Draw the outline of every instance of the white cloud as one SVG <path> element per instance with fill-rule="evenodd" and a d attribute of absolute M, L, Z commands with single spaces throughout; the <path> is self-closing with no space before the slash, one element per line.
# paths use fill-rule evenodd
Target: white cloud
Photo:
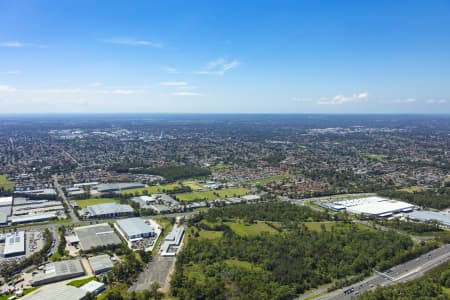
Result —
<path fill-rule="evenodd" d="M 17 75 L 21 74 L 21 71 L 19 70 L 10 70 L 8 71 L 0 72 L 0 74 L 13 75 Z"/>
<path fill-rule="evenodd" d="M 369 93 L 367 92 L 360 92 L 362 93 L 354 94 L 351 96 L 338 95 L 331 98 L 324 97 L 320 99 L 317 103 L 323 105 L 339 105 L 349 103 L 358 103 L 367 102 L 369 97 Z"/>
<path fill-rule="evenodd" d="M 199 96 L 203 96 L 204 95 L 200 93 L 190 92 L 175 92 L 171 94 L 172 96 L 187 97 Z"/>
<path fill-rule="evenodd" d="M 13 93 L 17 90 L 15 88 L 7 85 L 0 85 L 0 94 L 8 94 Z"/>
<path fill-rule="evenodd" d="M 93 87 L 98 87 L 103 86 L 103 83 L 101 82 L 93 82 L 88 86 Z"/>
<path fill-rule="evenodd" d="M 236 68 L 240 65 L 240 62 L 236 59 L 234 59 L 230 61 L 228 61 L 222 58 L 218 58 L 218 59 L 209 62 L 206 67 L 202 70 L 195 72 L 197 74 L 205 74 L 224 75 L 225 73 L 226 72 Z"/>
<path fill-rule="evenodd" d="M 162 86 L 166 86 L 179 87 L 188 86 L 188 83 L 184 81 L 174 81 L 172 82 L 160 82 L 161 87 Z"/>
<path fill-rule="evenodd" d="M 407 98 L 403 99 L 397 99 L 393 101 L 396 103 L 413 103 L 417 102 L 417 99 L 415 98 Z"/>
<path fill-rule="evenodd" d="M 447 103 L 447 99 L 427 99 L 426 102 L 428 104 L 443 104 Z"/>
<path fill-rule="evenodd" d="M 169 74 L 179 74 L 179 72 L 176 68 L 170 67 L 166 67 L 162 69 L 164 70 L 162 71 L 164 71 Z"/>
<path fill-rule="evenodd" d="M 164 46 L 160 43 L 146 40 L 136 39 L 104 39 L 106 40 L 102 40 L 107 43 L 123 45 L 138 46 L 142 46 L 156 48 L 161 48 Z"/>
<path fill-rule="evenodd" d="M 50 89 L 45 89 L 35 90 L 34 92 L 42 94 L 76 94 L 81 93 L 81 89 L 77 88 L 52 88 Z"/>
<path fill-rule="evenodd" d="M 27 47 L 45 47 L 45 46 L 37 44 L 32 43 L 28 43 L 19 41 L 6 41 L 4 42 L 0 42 L 0 47 L 18 48 Z"/>
<path fill-rule="evenodd" d="M 25 43 L 17 41 L 7 41 L 5 42 L 1 42 L 0 45 L 2 47 L 12 47 L 16 48 L 23 47 L 28 45 L 28 43 Z"/>

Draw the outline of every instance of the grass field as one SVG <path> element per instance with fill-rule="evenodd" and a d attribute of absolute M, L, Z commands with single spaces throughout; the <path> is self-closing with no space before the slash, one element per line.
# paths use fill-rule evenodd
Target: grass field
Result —
<path fill-rule="evenodd" d="M 13 191 L 14 189 L 14 183 L 10 182 L 8 179 L 6 175 L 0 175 L 0 189 L 7 191 Z"/>
<path fill-rule="evenodd" d="M 330 230 L 335 223 L 336 222 L 326 221 L 324 222 L 305 222 L 304 225 L 309 229 L 315 231 L 319 231 L 321 230 L 321 226 L 322 224 L 324 225 L 326 230 Z"/>
<path fill-rule="evenodd" d="M 119 203 L 119 200 L 110 198 L 90 198 L 92 199 L 78 200 L 76 201 L 78 205 L 82 208 L 86 207 L 87 206 L 99 204 L 108 203 Z"/>
<path fill-rule="evenodd" d="M 400 189 L 399 190 L 399 191 L 406 192 L 410 193 L 423 191 L 427 189 L 428 188 L 416 186 L 411 186 L 413 187 L 408 187 Z"/>
<path fill-rule="evenodd" d="M 132 189 L 121 191 L 122 196 L 123 195 L 135 195 L 136 193 L 140 195 L 144 195 L 144 191 L 147 191 L 149 195 L 157 193 L 163 193 L 164 191 L 168 191 L 180 188 L 182 187 L 182 185 L 178 183 L 175 183 L 171 184 L 164 185 L 148 186 L 150 187 Z"/>
<path fill-rule="evenodd" d="M 80 287 L 87 283 L 96 279 L 95 277 L 87 277 L 89 278 L 85 278 L 71 281 L 72 282 L 67 283 L 67 285 L 70 285 L 76 287 Z"/>
<path fill-rule="evenodd" d="M 245 195 L 251 192 L 251 190 L 244 188 L 230 188 L 226 189 L 212 191 L 195 192 L 176 194 L 177 199 L 188 202 L 192 201 L 201 200 L 214 200 L 218 198 L 222 198 Z"/>
<path fill-rule="evenodd" d="M 262 185 L 275 181 L 280 181 L 284 179 L 292 177 L 292 175 L 287 173 L 281 175 L 264 178 L 253 180 L 251 180 L 243 182 L 243 184 L 247 185 L 256 184 Z"/>
<path fill-rule="evenodd" d="M 258 222 L 255 224 L 247 225 L 242 223 L 232 222 L 224 222 L 224 224 L 229 226 L 237 235 L 244 236 L 256 235 L 260 234 L 264 232 L 271 233 L 277 233 L 277 231 L 263 222 Z"/>
<path fill-rule="evenodd" d="M 190 180 L 182 182 L 183 185 L 186 186 L 190 188 L 194 191 L 202 190 L 203 188 L 197 181 L 193 180 Z"/>
<path fill-rule="evenodd" d="M 199 233 L 200 238 L 202 239 L 206 239 L 213 240 L 221 238 L 223 236 L 223 232 L 221 231 L 217 231 L 201 230 Z"/>

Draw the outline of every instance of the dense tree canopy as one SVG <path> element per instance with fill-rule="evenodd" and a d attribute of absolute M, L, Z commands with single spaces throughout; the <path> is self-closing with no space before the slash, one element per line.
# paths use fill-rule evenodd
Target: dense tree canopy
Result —
<path fill-rule="evenodd" d="M 203 217 L 204 221 L 196 218 L 193 228 L 201 230 L 208 229 L 223 232 L 217 239 L 206 239 L 194 233 L 177 259 L 177 269 L 172 279 L 172 294 L 182 299 L 289 299 L 310 289 L 337 279 L 349 278 L 369 273 L 373 267 L 382 270 L 411 258 L 432 248 L 433 244 L 415 246 L 409 237 L 392 232 L 376 231 L 356 224 L 339 222 L 327 229 L 324 225 L 320 230 L 309 230 L 303 221 L 308 220 L 327 220 L 330 216 L 307 208 L 281 202 L 272 204 L 261 204 L 236 206 L 210 210 Z M 281 222 L 286 225 L 281 232 L 269 234 L 243 235 L 236 234 L 222 219 L 260 220 Z M 216 222 L 214 227 L 211 222 Z"/>

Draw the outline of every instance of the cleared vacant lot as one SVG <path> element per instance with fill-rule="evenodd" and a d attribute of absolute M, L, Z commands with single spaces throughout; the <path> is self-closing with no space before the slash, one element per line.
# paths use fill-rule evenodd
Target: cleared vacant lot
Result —
<path fill-rule="evenodd" d="M 232 197 L 236 197 L 248 194 L 252 191 L 245 188 L 229 188 L 227 189 L 217 190 L 213 191 L 195 192 L 188 193 L 176 194 L 177 199 L 181 201 L 185 201 L 190 202 L 188 201 L 205 200 L 214 200 L 220 198 Z"/>
<path fill-rule="evenodd" d="M 173 190 L 178 189 L 182 187 L 182 185 L 178 183 L 172 183 L 174 184 L 161 185 L 151 186 L 143 188 L 130 189 L 122 191 L 121 192 L 122 195 L 127 195 L 132 196 L 137 194 L 142 195 L 143 195 L 146 190 L 149 195 L 157 193 L 162 193 Z"/>
<path fill-rule="evenodd" d="M 78 205 L 82 208 L 92 205 L 107 203 L 119 203 L 119 200 L 111 198 L 89 198 L 91 199 L 79 200 L 76 201 Z"/>

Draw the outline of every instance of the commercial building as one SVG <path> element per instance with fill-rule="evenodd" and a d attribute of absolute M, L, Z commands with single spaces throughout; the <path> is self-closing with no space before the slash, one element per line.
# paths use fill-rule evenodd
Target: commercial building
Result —
<path fill-rule="evenodd" d="M 337 211 L 346 209 L 345 210 L 351 213 L 365 215 L 369 216 L 384 217 L 388 217 L 394 215 L 392 214 L 409 212 L 413 211 L 416 207 L 415 205 L 400 201 L 393 200 L 376 196 L 369 197 L 353 199 L 349 199 L 330 202 L 326 203 L 322 203 L 322 207 L 327 207 Z"/>
<path fill-rule="evenodd" d="M 26 215 L 14 216 L 9 217 L 10 222 L 13 224 L 21 224 L 25 223 L 38 222 L 49 221 L 49 220 L 57 218 L 57 213 L 55 212 L 48 212 L 46 213 L 30 214 Z"/>
<path fill-rule="evenodd" d="M 420 210 L 418 211 L 414 211 L 406 215 L 411 219 L 419 221 L 424 222 L 436 221 L 446 227 L 450 227 L 450 215 L 429 211 L 424 210 Z"/>
<path fill-rule="evenodd" d="M 87 293 L 89 293 L 93 295 L 96 295 L 100 293 L 105 290 L 105 284 L 94 280 L 91 281 L 80 287 L 81 290 L 83 290 Z"/>
<path fill-rule="evenodd" d="M 110 225 L 106 223 L 101 223 L 103 224 L 89 225 L 90 226 L 76 227 L 74 230 L 75 234 L 79 240 L 80 246 L 83 251 L 89 251 L 93 249 L 93 248 L 111 245 L 116 246 L 121 244 L 121 240 Z M 71 240 L 76 242 L 76 239 Z"/>
<path fill-rule="evenodd" d="M 139 183 L 107 183 L 105 184 L 98 184 L 98 185 L 94 187 L 96 188 L 98 192 L 116 192 L 129 189 L 142 188 L 146 187 L 144 186 L 146 185 Z"/>
<path fill-rule="evenodd" d="M 50 283 L 69 279 L 85 275 L 85 272 L 79 260 L 66 260 L 62 261 L 50 263 L 45 266 L 42 273 L 39 273 L 35 275 L 31 282 L 32 286 L 37 286 Z"/>
<path fill-rule="evenodd" d="M 7 206 L 12 206 L 13 202 L 13 198 L 12 196 L 10 197 L 0 197 L 0 207 Z"/>
<path fill-rule="evenodd" d="M 5 237 L 5 242 L 3 256 L 6 257 L 16 256 L 21 255 L 25 255 L 26 248 L 25 247 L 25 232 L 23 231 L 18 231 L 20 232 L 15 232 L 6 234 Z"/>
<path fill-rule="evenodd" d="M 183 226 L 179 226 L 175 224 L 172 230 L 166 237 L 161 247 L 161 256 L 175 256 L 178 250 L 182 240 L 184 236 L 185 230 Z"/>
<path fill-rule="evenodd" d="M 103 203 L 105 204 L 100 204 L 88 206 L 82 210 L 85 217 L 90 218 L 108 218 L 124 216 L 129 215 L 133 215 L 134 211 L 132 207 L 126 204 L 108 203 Z"/>
<path fill-rule="evenodd" d="M 105 254 L 104 255 L 100 255 L 88 258 L 89 263 L 93 271 L 96 275 L 110 271 L 113 267 L 114 265 L 109 255 Z"/>
<path fill-rule="evenodd" d="M 23 297 L 22 299 L 27 300 L 82 300 L 86 299 L 86 294 L 87 294 L 86 290 L 72 286 L 63 284 L 59 284 L 55 285 L 51 285 L 41 288 L 30 294 Z"/>
<path fill-rule="evenodd" d="M 165 205 L 159 204 L 153 204 L 148 207 L 150 208 L 157 213 L 160 214 L 168 213 L 172 211 L 173 210 L 169 207 Z"/>
<path fill-rule="evenodd" d="M 117 228 L 128 241 L 133 241 L 138 240 L 144 238 L 151 237 L 155 235 L 155 231 L 153 227 L 147 222 L 141 218 L 137 217 L 135 218 L 131 218 L 119 220 L 116 222 Z"/>

